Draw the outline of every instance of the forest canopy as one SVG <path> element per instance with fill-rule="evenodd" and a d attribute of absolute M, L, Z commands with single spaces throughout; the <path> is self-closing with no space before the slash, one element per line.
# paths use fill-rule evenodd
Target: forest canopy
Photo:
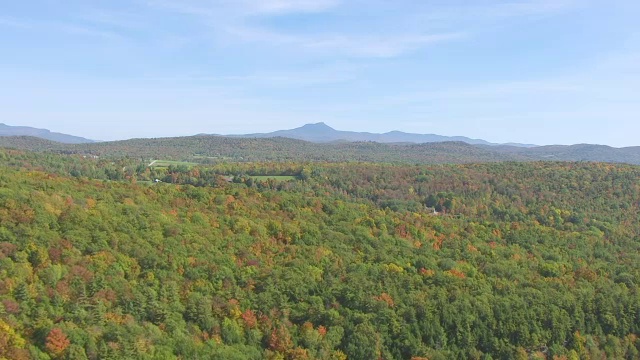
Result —
<path fill-rule="evenodd" d="M 400 165 L 373 163 L 225 162 L 209 165 L 149 167 L 147 162 L 128 158 L 104 159 L 0 150 L 0 359 L 544 359 L 637 359 L 640 355 L 640 167 L 599 163 L 532 162 L 452 165 Z"/>

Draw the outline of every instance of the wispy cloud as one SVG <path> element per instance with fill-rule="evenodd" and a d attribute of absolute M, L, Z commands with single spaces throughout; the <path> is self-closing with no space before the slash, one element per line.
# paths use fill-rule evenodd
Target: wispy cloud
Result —
<path fill-rule="evenodd" d="M 535 0 L 515 1 L 497 4 L 456 6 L 426 3 L 398 5 L 415 7 L 415 11 L 404 11 L 400 13 L 388 13 L 384 10 L 391 6 L 384 0 L 357 1 L 353 3 L 339 0 L 189 0 L 180 2 L 165 0 L 145 0 L 146 4 L 154 8 L 197 17 L 205 25 L 222 35 L 221 39 L 263 44 L 267 46 L 285 46 L 312 54 L 368 58 L 389 58 L 401 56 L 431 45 L 468 38 L 484 23 L 498 21 L 502 19 L 536 15 L 553 14 L 574 6 L 576 0 Z M 366 29 L 357 25 L 333 28 L 329 31 L 306 32 L 278 29 L 256 20 L 276 16 L 295 13 L 317 13 L 328 12 L 338 7 L 353 15 L 363 6 L 367 6 L 370 10 Z M 396 29 L 376 36 L 376 22 Z M 391 22 L 397 26 L 389 26 Z"/>
<path fill-rule="evenodd" d="M 486 8 L 485 14 L 497 17 L 516 17 L 538 15 L 546 15 L 561 12 L 579 5 L 576 0 L 528 0 L 530 1 L 513 2 L 509 2 Z"/>
<path fill-rule="evenodd" d="M 251 12 L 258 13 L 276 14 L 280 13 L 321 12 L 331 9 L 339 5 L 341 1 L 339 0 L 242 0 L 238 2 L 242 4 Z"/>
<path fill-rule="evenodd" d="M 585 4 L 576 0 L 524 0 L 522 1 L 492 2 L 481 4 L 474 2 L 459 4 L 449 4 L 445 2 L 441 4 L 434 5 L 429 2 L 424 2 L 424 6 L 420 6 L 414 11 L 406 15 L 402 22 L 398 22 L 399 26 L 412 27 L 421 27 L 425 29 L 444 31 L 461 31 L 471 34 L 480 33 L 487 29 L 493 29 L 497 27 L 508 26 L 511 22 L 543 17 L 554 16 L 565 13 Z"/>
<path fill-rule="evenodd" d="M 25 20 L 13 18 L 4 17 L 0 17 L 0 26 L 5 27 L 20 29 L 29 29 L 33 27 L 33 24 L 30 22 Z"/>
<path fill-rule="evenodd" d="M 192 15 L 207 16 L 212 16 L 222 12 L 228 15 L 245 16 L 273 15 L 291 13 L 308 13 L 323 12 L 333 8 L 341 4 L 341 0 L 212 0 L 208 1 L 198 0 L 175 1 L 165 0 L 146 0 L 145 3 L 150 6 Z"/>
<path fill-rule="evenodd" d="M 237 38 L 247 42 L 265 43 L 270 45 L 291 46 L 317 54 L 329 54 L 333 56 L 384 58 L 395 57 L 428 45 L 461 39 L 465 37 L 465 33 L 415 34 L 400 34 L 381 36 L 350 34 L 289 34 L 252 27 L 233 27 L 225 30 Z"/>
<path fill-rule="evenodd" d="M 126 30 L 139 30 L 144 29 L 150 26 L 145 19 L 130 12 L 117 11 L 101 9 L 91 9 L 89 10 L 85 10 L 74 16 L 74 19 L 79 21 L 88 23 L 93 25 Z"/>
<path fill-rule="evenodd" d="M 443 34 L 409 35 L 400 34 L 393 36 L 380 37 L 364 36 L 331 36 L 323 38 L 300 39 L 300 45 L 312 50 L 317 50 L 330 53 L 340 53 L 355 56 L 384 58 L 395 57 L 419 49 L 428 45 L 461 39 L 467 35 L 463 33 L 441 33 Z"/>
<path fill-rule="evenodd" d="M 241 76 L 231 76 L 223 77 L 222 80 L 247 85 L 256 86 L 279 87 L 303 87 L 342 83 L 350 81 L 357 77 L 358 67 L 347 64 L 335 64 L 337 65 L 323 66 L 300 70 L 295 70 L 280 72 L 258 72 L 253 74 Z"/>
<path fill-rule="evenodd" d="M 294 13 L 313 13 L 329 11 L 345 4 L 339 0 L 251 0 L 223 1 L 196 1 L 176 2 L 164 0 L 147 0 L 147 4 L 158 9 L 197 17 L 204 24 L 215 31 L 222 33 L 225 40 L 231 38 L 237 41 L 264 44 L 268 46 L 284 46 L 317 55 L 325 54 L 334 56 L 383 58 L 396 57 L 429 45 L 463 38 L 466 34 L 460 31 L 440 33 L 426 33 L 420 30 L 394 33 L 376 36 L 357 28 L 346 30 L 320 31 L 313 33 L 278 30 L 264 25 L 255 25 L 256 19 Z"/>
<path fill-rule="evenodd" d="M 509 99 L 515 96 L 522 96 L 533 97 L 542 95 L 549 96 L 553 94 L 575 94 L 587 91 L 585 87 L 578 83 L 565 79 L 552 79 L 548 80 L 534 80 L 516 81 L 469 86 L 400 94 L 387 97 L 379 103 L 387 105 L 401 105 L 416 104 L 438 100 L 475 101 L 486 101 L 503 99 Z"/>
<path fill-rule="evenodd" d="M 141 46 L 177 50 L 197 42 L 204 36 L 199 33 L 189 33 L 185 31 L 180 31 L 170 27 L 161 26 L 158 20 L 147 14 L 131 11 L 98 8 L 92 7 L 70 15 L 67 26 L 79 33 L 91 34 L 108 39 L 125 39 L 132 42 L 136 42 Z"/>
<path fill-rule="evenodd" d="M 64 22 L 42 21 L 13 18 L 0 18 L 0 26 L 4 26 L 27 31 L 35 31 L 51 33 L 62 33 L 106 39 L 111 40 L 123 39 L 123 36 L 115 32 L 75 23 L 69 22 Z"/>
<path fill-rule="evenodd" d="M 77 35 L 90 37 L 99 38 L 106 40 L 121 40 L 125 39 L 125 37 L 116 32 L 100 29 L 95 28 L 86 26 L 69 23 L 54 23 L 50 24 L 44 24 L 47 28 L 51 30 L 55 30 L 68 33 Z"/>
<path fill-rule="evenodd" d="M 217 12 L 215 11 L 216 7 L 214 2 L 210 2 L 209 4 L 198 1 L 185 1 L 181 2 L 166 0 L 144 0 L 142 3 L 152 8 L 189 15 L 204 17 L 213 17 Z"/>
<path fill-rule="evenodd" d="M 228 94 L 233 92 L 237 95 L 244 92 L 248 89 L 259 90 L 265 88 L 293 88 L 332 84 L 347 82 L 356 78 L 359 67 L 346 64 L 336 64 L 338 65 L 322 66 L 300 70 L 274 71 L 259 71 L 244 75 L 229 75 L 219 76 L 203 73 L 181 74 L 170 76 L 143 76 L 131 78 L 131 80 L 155 84 L 154 88 L 169 86 L 173 88 L 180 88 L 181 84 L 189 84 L 194 87 L 215 88 Z"/>
<path fill-rule="evenodd" d="M 467 20 L 471 15 L 478 21 L 489 20 L 501 18 L 512 18 L 556 14 L 576 7 L 579 3 L 575 0 L 526 0 L 520 1 L 501 2 L 482 5 L 470 3 L 463 6 L 444 6 L 435 9 L 434 14 L 436 18 L 439 16 L 445 19 L 450 19 L 459 18 Z M 434 8 L 429 9 L 434 11 Z"/>

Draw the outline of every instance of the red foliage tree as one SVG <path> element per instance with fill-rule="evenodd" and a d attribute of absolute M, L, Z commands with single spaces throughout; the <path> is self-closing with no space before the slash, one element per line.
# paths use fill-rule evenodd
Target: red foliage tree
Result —
<path fill-rule="evenodd" d="M 254 311 L 247 309 L 242 315 L 243 320 L 248 328 L 255 328 L 257 325 L 258 321 Z"/>
<path fill-rule="evenodd" d="M 47 337 L 45 346 L 51 355 L 57 358 L 61 357 L 69 346 L 70 342 L 67 337 L 65 333 L 59 328 L 53 328 Z"/>

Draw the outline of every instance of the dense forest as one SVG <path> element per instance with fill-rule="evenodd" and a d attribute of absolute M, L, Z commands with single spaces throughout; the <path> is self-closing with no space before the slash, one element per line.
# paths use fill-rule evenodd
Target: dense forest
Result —
<path fill-rule="evenodd" d="M 237 162 L 217 161 L 211 164 L 150 167 L 145 156 L 96 158 L 82 152 L 66 155 L 0 149 L 0 359 L 592 359 L 639 359 L 640 347 L 640 166 L 594 163 L 543 162 L 427 165 L 356 162 Z"/>
<path fill-rule="evenodd" d="M 62 154 L 70 154 L 116 158 L 129 157 L 149 159 L 160 159 L 183 160 L 201 163 L 217 163 L 223 161 L 245 162 L 266 161 L 347 161 L 425 163 L 463 163 L 530 159 L 525 156 L 513 153 L 504 153 L 459 142 L 419 144 L 384 144 L 372 142 L 353 142 L 315 143 L 287 138 L 267 138 L 263 139 L 245 138 L 234 138 L 214 136 L 192 136 L 187 137 L 148 139 L 135 139 L 120 141 L 85 144 L 64 144 L 31 137 L 0 137 L 0 146 L 29 150 Z"/>

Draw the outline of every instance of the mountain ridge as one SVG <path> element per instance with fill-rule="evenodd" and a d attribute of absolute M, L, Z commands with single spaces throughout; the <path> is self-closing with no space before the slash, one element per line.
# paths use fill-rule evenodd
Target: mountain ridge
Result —
<path fill-rule="evenodd" d="M 357 142 L 362 141 L 372 141 L 382 143 L 414 143 L 418 144 L 440 142 L 459 141 L 474 145 L 507 145 L 493 143 L 480 139 L 471 138 L 463 136 L 448 136 L 433 134 L 425 134 L 409 133 L 397 130 L 380 133 L 345 131 L 337 130 L 323 122 L 309 123 L 297 128 L 286 130 L 282 130 L 266 133 L 259 133 L 228 135 L 215 135 L 219 136 L 249 138 L 261 138 L 284 137 L 318 143 L 325 143 L 341 141 Z M 536 146 L 538 145 L 527 144 L 509 143 L 510 146 L 523 147 L 527 148 Z"/>
<path fill-rule="evenodd" d="M 66 144 L 73 144 L 94 143 L 96 141 L 77 136 L 55 132 L 45 129 L 36 128 L 25 126 L 13 126 L 2 123 L 0 123 L 0 137 L 29 136 Z"/>
<path fill-rule="evenodd" d="M 458 163 L 508 161 L 577 161 L 640 164 L 640 146 L 619 148 L 603 145 L 582 144 L 568 145 L 554 145 L 530 147 L 518 147 L 510 145 L 473 144 L 463 141 L 437 141 L 418 143 L 395 138 L 395 142 L 384 142 L 370 137 L 372 133 L 361 133 L 345 132 L 352 135 L 357 133 L 359 137 L 333 140 L 334 134 L 345 135 L 323 123 L 315 123 L 292 130 L 312 133 L 325 140 L 315 142 L 291 137 L 290 129 L 267 134 L 256 134 L 244 136 L 229 136 L 205 134 L 184 137 L 144 138 L 104 142 L 80 143 L 65 143 L 40 137 L 27 136 L 0 136 L 0 147 L 37 151 L 104 156 L 137 156 L 146 158 L 184 160 L 196 162 L 205 162 L 209 159 L 225 159 L 233 161 L 351 161 L 414 163 Z M 392 135 L 404 134 L 396 130 Z"/>

